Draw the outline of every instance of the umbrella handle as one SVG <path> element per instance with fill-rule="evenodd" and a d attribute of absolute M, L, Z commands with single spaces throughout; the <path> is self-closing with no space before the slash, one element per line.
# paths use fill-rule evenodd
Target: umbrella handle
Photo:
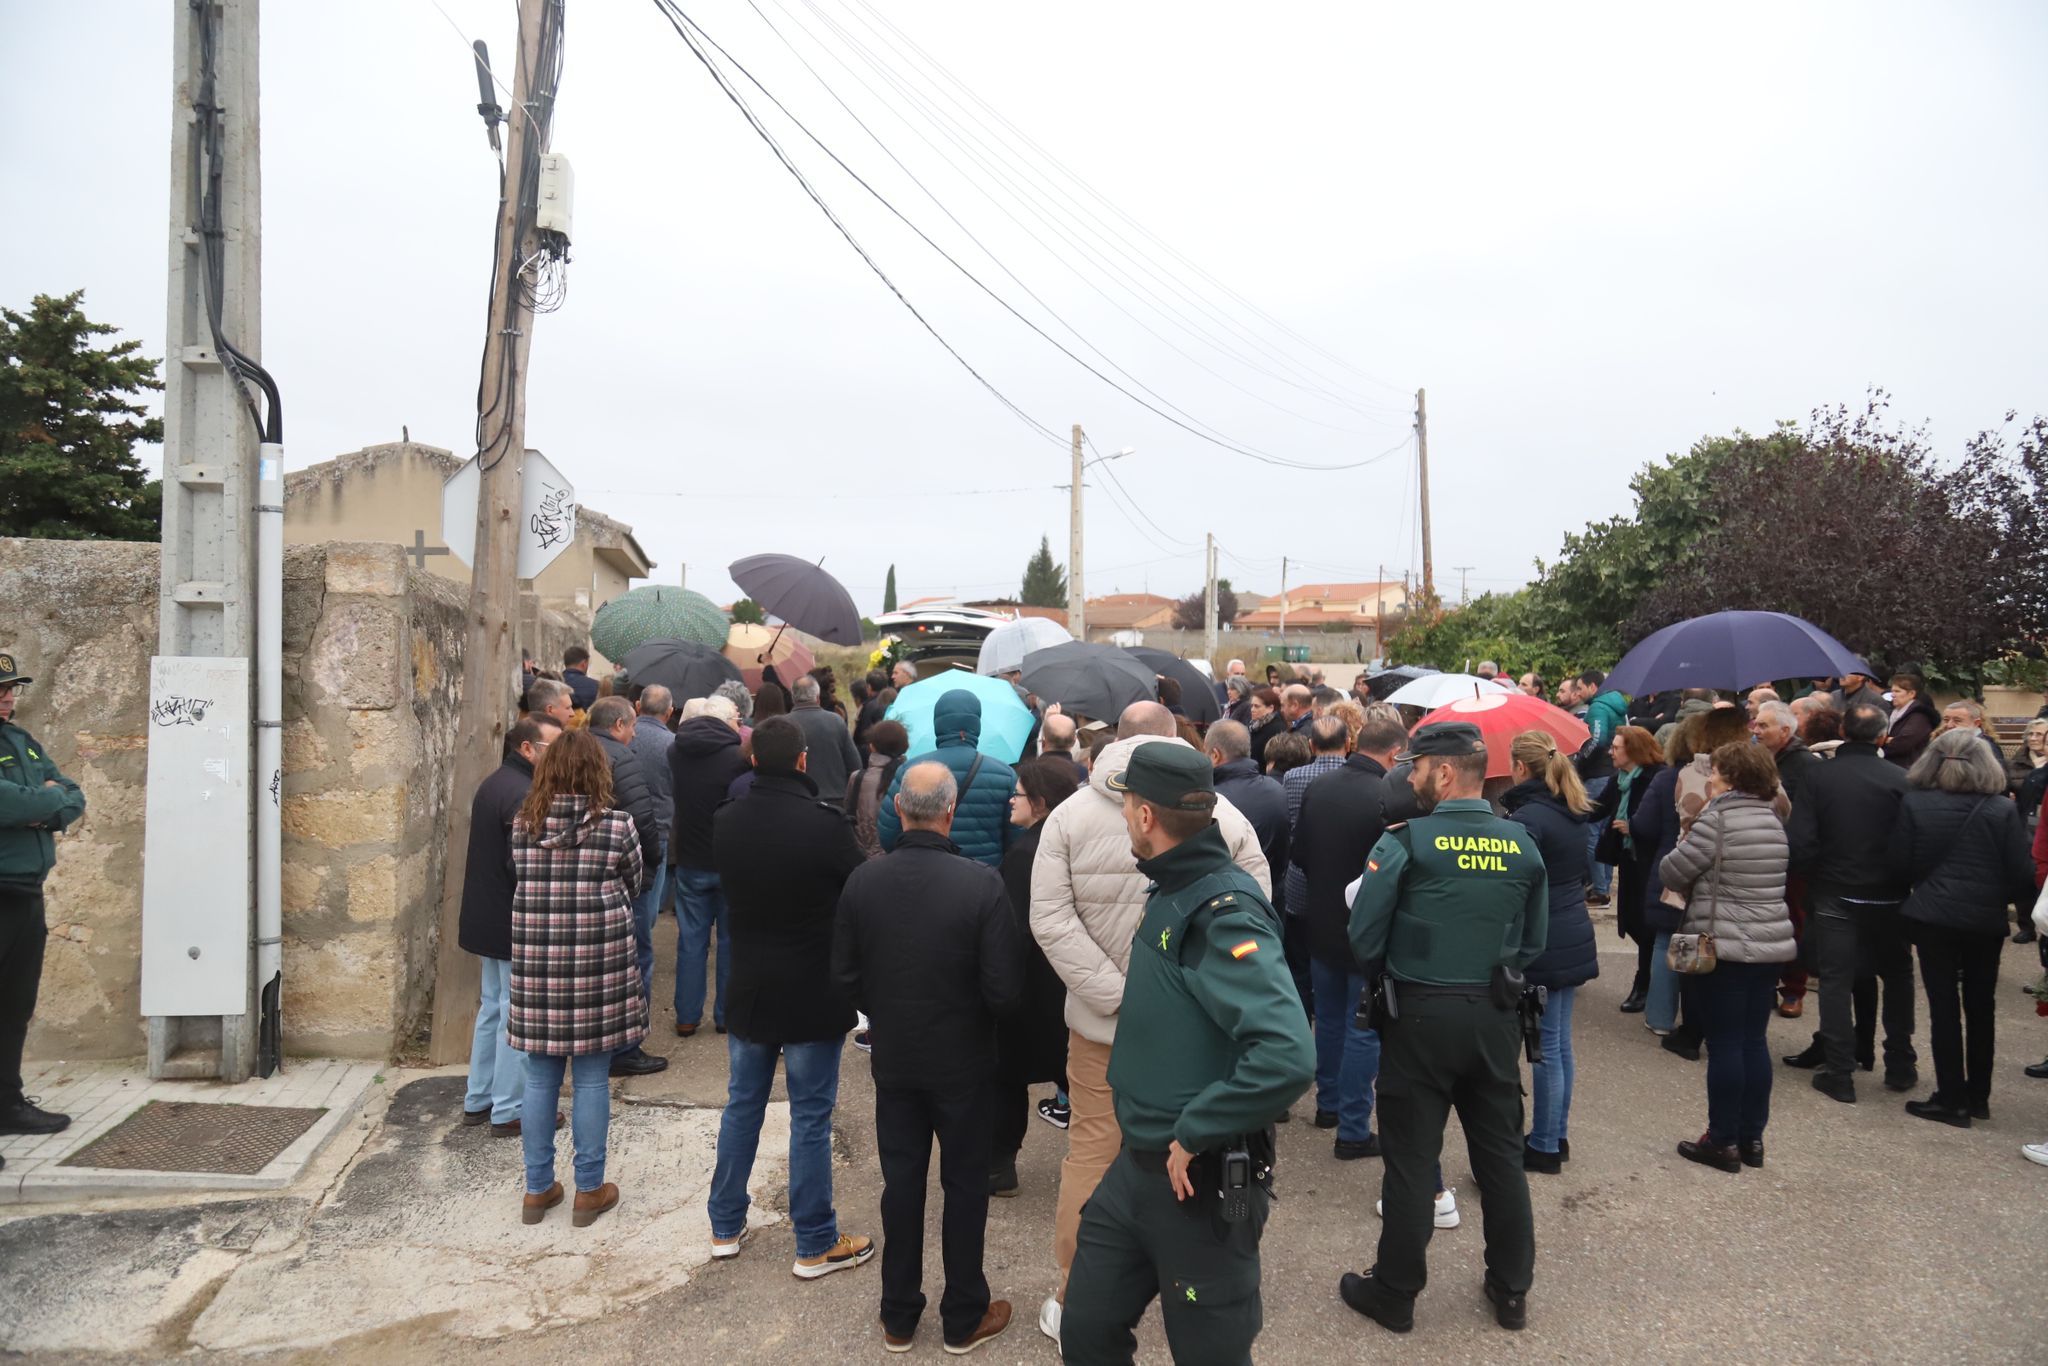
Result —
<path fill-rule="evenodd" d="M 783 631 L 787 629 L 787 623 L 783 622 L 778 628 L 774 636 L 763 654 L 757 656 L 757 663 L 766 663 L 768 656 L 773 650 L 778 642 Z"/>

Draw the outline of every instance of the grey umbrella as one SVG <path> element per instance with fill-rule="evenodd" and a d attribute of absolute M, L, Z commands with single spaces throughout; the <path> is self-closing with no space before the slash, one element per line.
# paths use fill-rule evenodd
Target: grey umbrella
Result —
<path fill-rule="evenodd" d="M 729 565 L 729 574 L 744 593 L 781 622 L 829 642 L 846 646 L 860 645 L 862 638 L 859 613 L 847 590 L 818 564 L 784 554 L 763 554 L 744 558 Z"/>
<path fill-rule="evenodd" d="M 1191 722 L 1204 726 L 1221 718 L 1221 710 L 1211 681 L 1190 662 L 1162 650 L 1146 647 L 1123 647 L 1157 675 L 1174 679 L 1181 687 L 1181 708 Z"/>
<path fill-rule="evenodd" d="M 694 641 L 665 638 L 648 641 L 629 652 L 623 661 L 630 681 L 640 685 L 659 685 L 669 688 L 677 706 L 691 699 L 710 696 L 722 682 L 742 679 L 741 669 L 720 651 Z"/>
<path fill-rule="evenodd" d="M 1114 724 L 1125 707 L 1137 701 L 1156 700 L 1156 671 L 1118 647 L 1079 641 L 1071 641 L 1030 652 L 1023 659 L 1022 676 L 1026 689 L 1045 701 L 1061 703 L 1063 710 Z"/>

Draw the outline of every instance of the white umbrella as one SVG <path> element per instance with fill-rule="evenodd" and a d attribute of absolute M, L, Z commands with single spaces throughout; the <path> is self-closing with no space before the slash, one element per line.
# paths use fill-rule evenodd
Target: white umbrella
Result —
<path fill-rule="evenodd" d="M 1032 651 L 1073 640 L 1067 629 L 1051 619 L 1039 617 L 1022 617 L 998 625 L 982 642 L 975 672 L 985 676 L 1020 670 L 1024 656 Z"/>
<path fill-rule="evenodd" d="M 1464 673 L 1445 673 L 1425 676 L 1404 685 L 1386 698 L 1387 702 L 1397 705 L 1416 706 L 1429 712 L 1463 698 L 1471 698 L 1491 692 L 1513 692 L 1513 685 Z"/>

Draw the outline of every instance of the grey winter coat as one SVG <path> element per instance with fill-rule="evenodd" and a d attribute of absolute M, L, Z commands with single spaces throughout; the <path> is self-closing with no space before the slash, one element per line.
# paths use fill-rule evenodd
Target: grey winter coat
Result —
<path fill-rule="evenodd" d="M 1784 827 L 1769 803 L 1743 793 L 1727 792 L 1709 801 L 1687 833 L 1659 865 L 1662 885 L 1689 894 L 1682 929 L 1686 933 L 1712 932 L 1718 956 L 1731 962 L 1760 963 L 1785 962 L 1796 957 L 1794 934 L 1785 897 L 1788 845 Z"/>

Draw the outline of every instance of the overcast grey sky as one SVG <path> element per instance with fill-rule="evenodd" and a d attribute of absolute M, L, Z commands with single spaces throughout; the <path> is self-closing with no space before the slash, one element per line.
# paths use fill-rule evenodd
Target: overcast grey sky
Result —
<path fill-rule="evenodd" d="M 758 0 L 688 0 L 691 15 L 898 208 L 1020 309 L 1093 360 L 1050 313 L 1168 402 L 1237 444 L 1321 465 L 1392 454 L 1347 473 L 1283 471 L 1202 442 L 1112 391 L 1018 324 L 901 227 L 749 88 L 768 124 L 876 259 L 969 362 L 1035 419 L 1060 433 L 1079 420 L 1100 449 L 1137 448 L 1112 468 L 1157 528 L 1122 512 L 1100 473 L 1089 481 L 1089 591 L 1192 592 L 1212 529 L 1238 586 L 1273 592 L 1286 553 L 1294 579 L 1359 579 L 1416 565 L 1411 391 L 1428 387 L 1438 583 L 1453 597 L 1464 564 L 1475 592 L 1519 584 L 1569 529 L 1627 508 L 1632 471 L 1707 434 L 1764 427 L 1881 386 L 1950 453 L 2009 409 L 2047 410 L 2048 202 L 2048 8 L 2035 4 L 1419 5 Z M 527 430 L 593 506 L 631 523 L 668 582 L 687 560 L 691 586 L 729 601 L 725 564 L 760 550 L 824 556 L 870 612 L 893 561 L 901 594 L 1012 592 L 1041 533 L 1065 559 L 1066 455 L 980 389 L 860 263 L 646 0 L 568 0 L 565 72 L 553 144 L 577 169 L 575 232 L 567 306 L 538 322 Z M 400 435 L 469 452 L 496 188 L 465 44 L 484 37 L 509 82 L 512 0 L 357 0 L 264 7 L 264 360 L 283 385 L 294 465 Z M 0 0 L 0 151 L 13 209 L 0 219 L 0 302 L 85 287 L 89 312 L 162 351 L 172 2 Z M 986 171 L 916 112 L 921 102 L 982 157 L 991 140 L 875 16 L 881 14 L 1044 150 Z M 776 33 L 778 29 L 1002 265 L 998 267 L 846 116 Z M 1187 261 L 1171 256 L 1050 168 L 1054 157 Z M 1115 221 L 1133 247 L 1082 236 Z M 1313 345 L 1282 333 L 1186 261 Z"/>

